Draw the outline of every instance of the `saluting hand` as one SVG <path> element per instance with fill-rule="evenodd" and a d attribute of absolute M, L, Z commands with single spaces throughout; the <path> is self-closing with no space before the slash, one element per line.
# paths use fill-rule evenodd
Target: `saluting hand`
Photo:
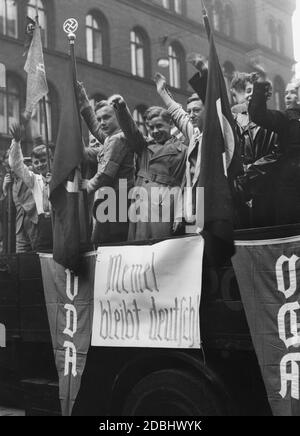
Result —
<path fill-rule="evenodd" d="M 186 61 L 194 66 L 194 68 L 198 70 L 201 74 L 203 71 L 203 70 L 207 69 L 207 66 L 205 58 L 201 54 L 192 52 L 194 53 L 189 53 L 187 56 Z"/>
<path fill-rule="evenodd" d="M 80 107 L 81 110 L 90 105 L 88 96 L 87 95 L 85 88 L 82 82 L 77 81 L 76 85 L 76 89 L 79 103 Z"/>
<path fill-rule="evenodd" d="M 22 137 L 22 129 L 21 125 L 17 123 L 13 123 L 11 127 L 10 128 L 10 133 L 12 137 L 16 142 L 20 142 Z"/>
<path fill-rule="evenodd" d="M 122 96 L 117 94 L 112 96 L 108 99 L 109 104 L 115 108 L 117 110 L 123 106 L 123 107 L 126 106 L 126 103 Z"/>
<path fill-rule="evenodd" d="M 165 91 L 166 91 L 167 84 L 167 80 L 166 79 L 162 74 L 157 72 L 154 77 L 154 80 L 156 84 L 158 94 L 160 94 Z"/>

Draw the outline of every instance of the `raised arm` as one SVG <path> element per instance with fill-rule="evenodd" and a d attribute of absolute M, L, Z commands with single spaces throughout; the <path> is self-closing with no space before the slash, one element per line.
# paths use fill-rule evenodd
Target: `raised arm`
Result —
<path fill-rule="evenodd" d="M 262 127 L 280 134 L 285 128 L 287 121 L 287 119 L 284 112 L 273 110 L 267 110 L 267 93 L 269 85 L 268 82 L 255 82 L 254 87 L 253 94 L 249 106 L 249 114 L 253 122 Z"/>
<path fill-rule="evenodd" d="M 182 134 L 190 141 L 194 133 L 194 129 L 192 124 L 187 113 L 182 109 L 182 106 L 175 101 L 170 93 L 167 89 L 167 85 L 165 77 L 159 73 L 155 73 L 155 80 L 158 93 L 165 104 L 167 109 L 170 114 L 175 125 Z"/>
<path fill-rule="evenodd" d="M 85 88 L 81 82 L 77 82 L 77 91 L 80 109 L 82 115 L 87 125 L 89 130 L 98 141 L 102 144 L 104 143 L 106 137 L 101 129 L 100 125 L 97 119 L 94 111 L 90 104 Z"/>
<path fill-rule="evenodd" d="M 28 188 L 33 189 L 34 185 L 34 175 L 28 168 L 24 163 L 24 159 L 23 154 L 21 148 L 21 127 L 18 125 L 13 125 L 10 131 L 13 137 L 13 138 L 9 152 L 9 165 L 12 170 L 28 187 Z"/>
<path fill-rule="evenodd" d="M 189 83 L 195 92 L 196 92 L 205 106 L 206 95 L 208 76 L 208 70 L 207 63 L 205 59 L 201 54 L 196 53 L 192 53 L 188 55 L 188 61 L 193 65 L 197 72 L 189 81 Z"/>
<path fill-rule="evenodd" d="M 133 119 L 126 103 L 124 99 L 118 95 L 110 97 L 109 102 L 114 108 L 119 125 L 125 136 L 128 142 L 128 146 L 137 154 L 141 154 L 147 146 L 147 142 L 142 133 Z"/>

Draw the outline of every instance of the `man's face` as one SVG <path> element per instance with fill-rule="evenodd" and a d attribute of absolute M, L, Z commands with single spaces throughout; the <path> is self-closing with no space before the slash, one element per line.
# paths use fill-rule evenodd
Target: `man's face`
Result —
<path fill-rule="evenodd" d="M 105 135 L 109 136 L 113 134 L 118 130 L 119 130 L 119 125 L 113 108 L 109 106 L 104 106 L 96 111 L 96 116 L 101 128 Z"/>
<path fill-rule="evenodd" d="M 194 101 L 188 104 L 187 107 L 187 112 L 192 123 L 194 127 L 199 127 L 201 131 L 203 127 L 204 106 L 201 100 L 197 100 L 199 101 Z"/>
<path fill-rule="evenodd" d="M 295 85 L 291 84 L 288 84 L 285 93 L 285 99 L 286 109 L 292 109 L 298 106 L 299 105 L 298 90 Z"/>
<path fill-rule="evenodd" d="M 243 104 L 250 101 L 249 100 L 253 93 L 253 84 L 249 82 L 246 82 L 245 86 L 245 90 L 241 90 L 233 89 L 232 93 L 234 101 L 237 104 Z"/>
<path fill-rule="evenodd" d="M 158 116 L 154 118 L 147 122 L 147 126 L 150 134 L 155 141 L 160 144 L 163 144 L 171 138 L 171 127 L 170 123 L 164 120 L 161 116 Z"/>
<path fill-rule="evenodd" d="M 33 171 L 45 177 L 48 171 L 47 164 L 47 157 L 46 152 L 45 154 L 41 154 L 39 158 L 35 157 L 32 158 L 32 163 Z"/>

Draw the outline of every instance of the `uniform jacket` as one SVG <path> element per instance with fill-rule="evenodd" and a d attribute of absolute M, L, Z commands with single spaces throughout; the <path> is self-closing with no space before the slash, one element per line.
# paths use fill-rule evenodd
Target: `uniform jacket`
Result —
<path fill-rule="evenodd" d="M 171 137 L 165 144 L 161 145 L 152 140 L 146 139 L 140 131 L 131 116 L 126 106 L 125 106 L 116 111 L 119 123 L 131 148 L 139 156 L 139 169 L 135 186 L 144 188 L 147 193 L 148 203 L 148 218 L 147 222 L 130 223 L 129 236 L 129 240 L 137 240 L 158 239 L 171 236 L 174 217 L 173 203 L 169 204 L 170 218 L 167 222 L 154 222 L 153 218 L 157 213 L 161 214 L 163 206 L 168 204 L 170 188 L 177 188 L 180 190 L 185 176 L 187 152 L 187 147 L 175 137 Z M 154 197 L 152 188 L 159 188 L 162 196 L 159 198 Z"/>
<path fill-rule="evenodd" d="M 93 239 L 94 244 L 114 242 L 119 242 L 127 240 L 128 234 L 128 223 L 118 222 L 119 188 L 119 180 L 127 181 L 127 192 L 134 186 L 134 151 L 129 147 L 128 142 L 121 130 L 110 136 L 105 136 L 102 131 L 99 123 L 92 108 L 88 107 L 81 112 L 91 132 L 99 142 L 100 146 L 97 151 L 97 160 L 98 164 L 96 174 L 88 181 L 87 186 L 88 192 L 93 193 L 95 192 L 94 215 L 96 215 L 99 202 L 97 198 L 102 187 L 109 186 L 113 188 L 116 194 L 117 222 L 108 222 L 102 223 L 96 222 L 93 233 Z M 91 150 L 89 154 L 91 157 Z"/>
<path fill-rule="evenodd" d="M 126 179 L 130 189 L 133 185 L 134 181 L 134 167 L 133 163 L 134 155 L 124 135 L 121 130 L 108 137 L 104 135 L 96 118 L 92 108 L 88 106 L 82 113 L 90 131 L 102 145 L 99 149 L 97 158 L 98 162 L 98 167 L 96 175 L 89 181 L 89 191 L 95 191 L 106 184 L 102 183 L 108 183 L 116 190 L 118 190 L 119 183 L 119 179 Z"/>

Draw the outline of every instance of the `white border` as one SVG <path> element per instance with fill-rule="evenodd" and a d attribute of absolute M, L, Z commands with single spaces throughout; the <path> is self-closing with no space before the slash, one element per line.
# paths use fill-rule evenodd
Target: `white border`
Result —
<path fill-rule="evenodd" d="M 246 241 L 241 240 L 235 241 L 235 246 L 256 246 L 271 245 L 282 244 L 286 244 L 294 242 L 300 242 L 300 234 L 299 236 L 295 236 L 286 238 L 273 239 L 265 240 L 252 240 L 254 241 L 244 240 Z"/>

